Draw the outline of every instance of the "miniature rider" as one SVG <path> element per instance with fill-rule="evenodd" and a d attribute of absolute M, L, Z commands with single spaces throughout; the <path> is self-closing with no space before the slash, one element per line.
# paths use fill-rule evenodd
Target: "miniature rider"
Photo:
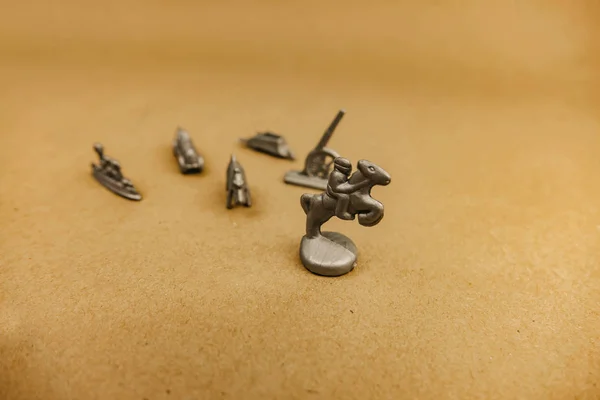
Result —
<path fill-rule="evenodd" d="M 350 199 L 349 194 L 356 190 L 356 187 L 347 183 L 352 170 L 352 166 L 349 160 L 339 157 L 334 160 L 334 168 L 329 176 L 327 188 L 327 194 L 333 198 L 337 199 L 335 212 L 337 217 L 344 220 L 351 220 L 355 217 L 348 212 L 348 208 Z"/>

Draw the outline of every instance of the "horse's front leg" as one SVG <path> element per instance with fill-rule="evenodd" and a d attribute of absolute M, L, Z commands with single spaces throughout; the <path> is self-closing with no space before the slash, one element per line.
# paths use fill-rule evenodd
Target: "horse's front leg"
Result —
<path fill-rule="evenodd" d="M 376 225 L 380 222 L 384 215 L 384 208 L 383 204 L 373 198 L 364 196 L 355 199 L 353 206 L 358 214 L 358 221 L 361 225 L 369 227 Z"/>

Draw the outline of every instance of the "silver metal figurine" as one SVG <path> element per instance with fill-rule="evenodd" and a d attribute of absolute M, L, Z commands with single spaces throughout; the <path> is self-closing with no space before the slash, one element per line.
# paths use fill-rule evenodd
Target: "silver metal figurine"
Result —
<path fill-rule="evenodd" d="M 177 127 L 176 136 L 173 142 L 173 153 L 178 162 L 181 173 L 186 174 L 193 174 L 202 172 L 204 165 L 204 159 L 198 152 L 194 146 L 188 132 L 180 127 Z"/>
<path fill-rule="evenodd" d="M 345 110 L 340 110 L 326 131 L 317 145 L 307 156 L 305 160 L 305 165 L 303 171 L 288 171 L 284 178 L 285 183 L 317 189 L 325 190 L 327 186 L 327 179 L 333 167 L 333 162 L 335 158 L 339 157 L 338 153 L 331 149 L 326 147 L 337 126 L 345 114 Z"/>
<path fill-rule="evenodd" d="M 99 157 L 99 164 L 92 163 L 92 173 L 96 180 L 105 187 L 115 193 L 125 198 L 138 201 L 142 199 L 141 195 L 132 184 L 130 180 L 126 179 L 122 174 L 120 164 L 115 160 L 105 156 L 102 144 L 96 143 L 94 145 L 94 149 Z"/>
<path fill-rule="evenodd" d="M 339 276 L 350 272 L 356 264 L 358 249 L 351 239 L 342 234 L 335 232 L 321 232 L 321 226 L 334 216 L 344 220 L 354 220 L 357 215 L 359 224 L 369 227 L 377 225 L 382 219 L 384 215 L 384 205 L 371 197 L 371 190 L 375 185 L 387 186 L 391 181 L 390 175 L 380 167 L 366 160 L 360 160 L 357 164 L 357 171 L 351 174 L 353 165 L 347 159 L 339 157 L 333 161 L 334 168 L 329 177 L 325 192 L 320 194 L 302 194 L 301 199 L 301 205 L 307 217 L 306 224 L 306 233 L 300 244 L 300 257 L 303 264 L 308 270 L 316 274 L 326 276 Z"/>
<path fill-rule="evenodd" d="M 293 160 L 295 159 L 294 155 L 290 149 L 284 137 L 280 135 L 270 132 L 257 133 L 254 137 L 247 139 L 239 139 L 248 148 L 271 155 L 275 157 Z"/>
<path fill-rule="evenodd" d="M 246 207 L 251 207 L 252 204 L 250 192 L 248 187 L 244 169 L 236 159 L 234 155 L 232 155 L 227 169 L 226 186 L 227 195 L 226 202 L 226 206 L 229 210 L 235 206 L 242 205 Z"/>

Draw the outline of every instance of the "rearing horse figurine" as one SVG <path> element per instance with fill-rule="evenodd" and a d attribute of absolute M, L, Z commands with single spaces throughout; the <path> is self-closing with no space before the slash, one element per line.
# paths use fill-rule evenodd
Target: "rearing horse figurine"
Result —
<path fill-rule="evenodd" d="M 353 221 L 358 214 L 358 221 L 361 225 L 369 227 L 376 225 L 381 221 L 384 215 L 384 205 L 371 197 L 371 189 L 376 185 L 387 186 L 391 181 L 390 175 L 383 169 L 375 164 L 365 160 L 360 160 L 357 164 L 357 170 L 345 182 L 336 185 L 335 191 L 330 184 L 327 191 L 321 194 L 305 194 L 301 196 L 301 205 L 307 216 L 306 227 L 306 234 L 301 241 L 300 254 L 301 260 L 307 269 L 316 274 L 328 276 L 339 276 L 351 271 L 355 265 L 357 253 L 356 247 L 349 238 L 339 233 L 331 232 L 321 232 L 321 226 L 334 216 L 338 207 L 339 195 L 347 195 L 347 213 Z M 347 160 L 339 158 L 335 161 L 343 161 L 352 167 Z M 332 172 L 329 179 L 330 183 L 335 179 Z"/>

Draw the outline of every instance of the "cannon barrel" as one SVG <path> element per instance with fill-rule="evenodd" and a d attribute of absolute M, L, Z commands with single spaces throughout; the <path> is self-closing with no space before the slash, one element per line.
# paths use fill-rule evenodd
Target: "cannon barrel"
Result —
<path fill-rule="evenodd" d="M 315 150 L 320 150 L 324 148 L 333 134 L 337 126 L 341 120 L 345 113 L 345 111 L 344 110 L 340 110 L 337 114 L 335 118 L 329 126 L 323 135 Z"/>

